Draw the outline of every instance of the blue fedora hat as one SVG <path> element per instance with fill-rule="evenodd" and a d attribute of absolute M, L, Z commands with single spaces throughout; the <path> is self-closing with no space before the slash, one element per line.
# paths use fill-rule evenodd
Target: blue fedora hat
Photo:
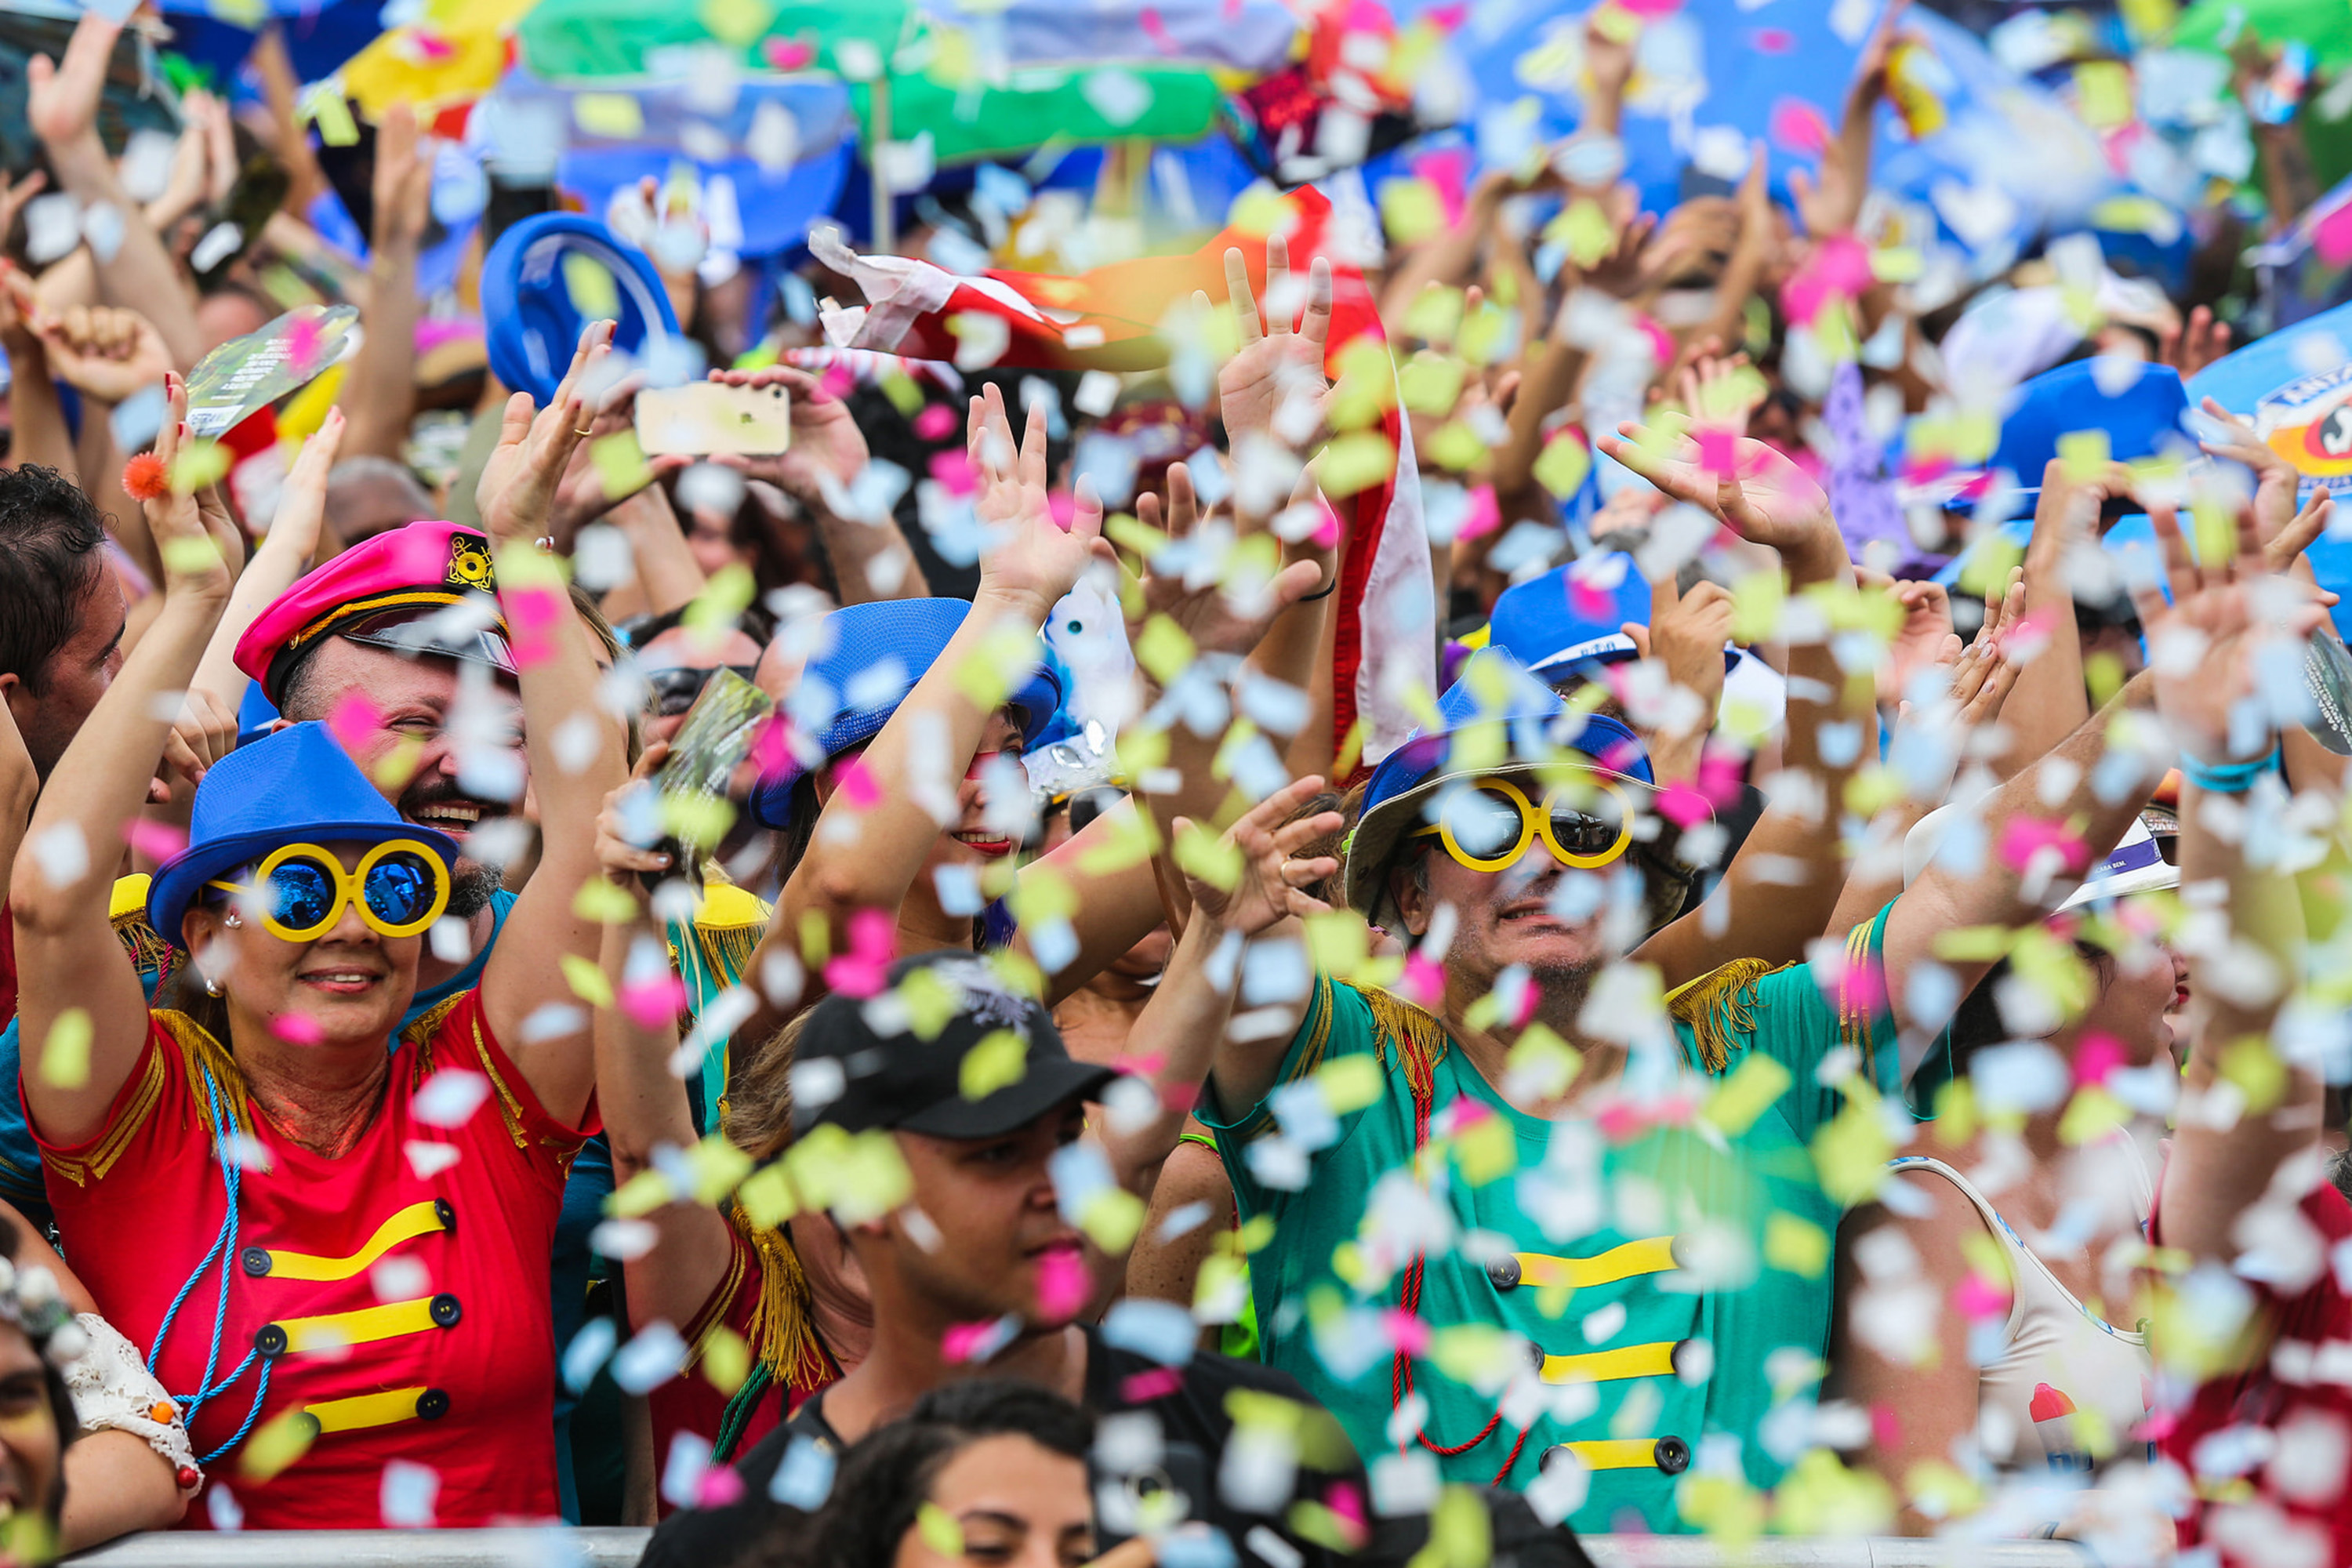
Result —
<path fill-rule="evenodd" d="M 1640 656 L 1636 644 L 1620 629 L 1628 623 L 1647 626 L 1651 617 L 1651 586 L 1632 556 L 1622 551 L 1565 564 L 1506 590 L 1496 600 L 1490 618 L 1487 646 L 1507 651 L 1531 671 L 1555 679 L 1579 664 L 1623 662 Z M 1595 594 L 1606 595 L 1607 604 L 1596 614 L 1586 614 L 1577 601 Z M 1738 661 L 1737 649 L 1727 649 L 1727 667 Z"/>
<path fill-rule="evenodd" d="M 933 597 L 856 604 L 829 613 L 821 625 L 822 651 L 803 668 L 793 705 L 806 720 L 805 699 L 830 715 L 809 738 L 827 760 L 876 736 L 944 650 L 971 609 L 969 600 Z M 1037 642 L 1037 661 L 1014 679 L 1007 702 L 1019 716 L 1024 752 L 1044 733 L 1064 699 L 1057 661 L 1046 662 L 1046 644 Z M 751 815 L 763 826 L 781 829 L 791 824 L 793 788 L 807 771 L 795 762 L 763 775 L 750 797 Z"/>
<path fill-rule="evenodd" d="M 1581 767 L 1653 795 L 1658 790 L 1643 742 L 1625 723 L 1605 714 L 1579 712 L 1534 676 L 1510 652 L 1492 647 L 1473 653 L 1460 678 L 1438 700 L 1441 729 L 1412 735 L 1375 766 L 1346 853 L 1345 879 L 1349 903 L 1374 921 L 1387 894 L 1386 873 L 1399 839 L 1420 825 L 1426 801 L 1452 779 L 1528 773 L 1563 764 Z M 1475 755 L 1456 755 L 1455 741 L 1473 725 L 1500 721 L 1507 749 L 1503 756 L 1490 756 L 1491 742 L 1480 742 Z"/>
<path fill-rule="evenodd" d="M 431 848 L 447 867 L 455 867 L 458 848 L 450 836 L 404 821 L 320 722 L 305 722 L 279 731 L 232 752 L 206 773 L 194 801 L 189 844 L 158 868 L 151 883 L 147 913 L 155 931 L 173 945 L 184 945 L 181 926 L 187 905 L 206 884 L 291 842 L 373 844 L 394 839 L 414 839 Z"/>
<path fill-rule="evenodd" d="M 2074 433 L 2100 429 L 2107 435 L 2111 457 L 2119 462 L 2154 457 L 2169 445 L 2191 446 L 2181 423 L 2190 405 L 2179 374 L 2169 365 L 2144 364 L 2131 383 L 2111 395 L 2100 387 L 2097 377 L 2106 372 L 2092 359 L 2058 366 L 2020 384 L 2018 403 L 2006 416 L 1988 467 L 2011 472 L 2026 498 L 2038 498 L 2046 467 L 2059 456 L 2060 438 Z"/>
<path fill-rule="evenodd" d="M 573 299 L 564 263 L 575 255 L 595 264 L 612 278 L 618 301 L 614 347 L 636 355 L 649 339 L 677 336 L 679 329 L 660 277 L 644 253 L 617 240 L 603 224 L 572 213 L 534 215 L 507 230 L 485 258 L 479 275 L 480 306 L 487 331 L 486 348 L 492 371 L 508 387 L 529 392 L 542 407 L 551 400 L 572 360 L 588 317 Z"/>

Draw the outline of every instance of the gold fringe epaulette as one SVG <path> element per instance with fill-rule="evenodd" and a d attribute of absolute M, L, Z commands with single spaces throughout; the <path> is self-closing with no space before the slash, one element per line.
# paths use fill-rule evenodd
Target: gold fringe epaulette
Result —
<path fill-rule="evenodd" d="M 1398 1062 L 1410 1079 L 1424 1083 L 1432 1080 L 1435 1066 L 1443 1059 L 1452 1041 L 1436 1016 L 1385 990 L 1355 986 L 1371 1011 L 1375 1032 L 1375 1060 L 1383 1060 L 1393 1045 Z"/>
<path fill-rule="evenodd" d="M 119 941 L 142 973 L 166 978 L 178 955 L 176 949 L 151 926 L 147 915 L 147 900 L 152 879 L 142 873 L 117 879 L 110 892 L 110 920 Z"/>
<path fill-rule="evenodd" d="M 741 1253 L 735 1253 L 727 1279 L 687 1331 L 690 1361 L 698 1360 L 711 1332 L 723 1323 L 740 1290 L 750 1287 L 759 1291 L 746 1334 L 752 1353 L 776 1384 L 805 1392 L 824 1385 L 833 1376 L 812 1325 L 813 1299 L 806 1275 L 788 1237 L 778 1229 L 752 1226 L 735 1206 L 727 1216 L 754 1254 L 759 1278 L 755 1285 L 745 1278 Z"/>
<path fill-rule="evenodd" d="M 184 1057 L 190 1100 L 198 1121 L 208 1133 L 215 1131 L 203 1069 L 208 1068 L 238 1125 L 250 1128 L 251 1117 L 243 1078 L 231 1052 L 187 1014 L 167 1009 L 156 1009 L 152 1016 L 170 1034 Z"/>
<path fill-rule="evenodd" d="M 1748 1034 L 1754 1028 L 1754 987 L 1757 981 L 1778 967 L 1766 960 L 1748 958 L 1729 963 L 1676 989 L 1665 1000 L 1671 1016 L 1689 1028 L 1702 1065 L 1709 1072 L 1721 1073 L 1727 1067 L 1732 1036 Z"/>

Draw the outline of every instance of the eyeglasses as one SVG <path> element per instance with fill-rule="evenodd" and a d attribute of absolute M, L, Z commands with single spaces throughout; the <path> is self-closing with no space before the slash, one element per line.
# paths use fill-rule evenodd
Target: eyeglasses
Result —
<path fill-rule="evenodd" d="M 1538 805 L 1515 782 L 1491 779 L 1442 795 L 1437 823 L 1412 830 L 1408 838 L 1437 835 L 1449 855 L 1465 868 L 1489 873 L 1509 868 L 1539 837 L 1556 858 L 1572 868 L 1590 868 L 1612 863 L 1623 855 L 1632 837 L 1633 812 L 1622 788 L 1606 779 L 1591 779 L 1552 788 Z M 1614 805 L 1612 816 L 1594 815 L 1570 801 L 1589 800 L 1596 793 Z"/>
<path fill-rule="evenodd" d="M 383 936 L 398 938 L 420 934 L 442 914 L 450 896 L 450 878 L 445 863 L 426 845 L 415 840 L 389 840 L 371 847 L 353 869 L 346 870 L 333 852 L 310 843 L 282 846 L 254 868 L 251 882 L 211 881 L 210 887 L 259 900 L 261 923 L 271 934 L 289 942 L 307 942 L 321 936 L 340 921 L 344 909 L 355 901 L 365 922 Z"/>
<path fill-rule="evenodd" d="M 673 668 L 651 671 L 646 676 L 651 690 L 655 716 L 672 717 L 687 713 L 708 683 L 723 668 L 749 681 L 756 676 L 757 665 L 701 668 Z"/>

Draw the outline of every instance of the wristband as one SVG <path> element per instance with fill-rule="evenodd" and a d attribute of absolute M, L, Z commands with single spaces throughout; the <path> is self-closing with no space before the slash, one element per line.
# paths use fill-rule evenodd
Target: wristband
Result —
<path fill-rule="evenodd" d="M 1302 596 L 1295 602 L 1298 604 L 1318 601 L 1328 597 L 1335 592 L 1339 583 L 1339 574 L 1335 572 L 1332 581 L 1320 590 Z"/>
<path fill-rule="evenodd" d="M 2276 742 L 2263 757 L 2248 762 L 2207 764 L 2184 756 L 2180 768 L 2184 779 L 2203 792 L 2226 795 L 2243 794 L 2252 789 L 2258 779 L 2279 770 L 2281 752 Z"/>

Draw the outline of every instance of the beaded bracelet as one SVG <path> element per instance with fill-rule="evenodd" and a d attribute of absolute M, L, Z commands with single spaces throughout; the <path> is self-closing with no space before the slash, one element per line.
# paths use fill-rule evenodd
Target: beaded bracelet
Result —
<path fill-rule="evenodd" d="M 2258 778 L 2279 770 L 2281 752 L 2276 742 L 2262 758 L 2241 763 L 2204 763 L 2185 756 L 2180 766 L 2184 779 L 2203 792 L 2217 794 L 2242 794 L 2251 790 Z"/>

